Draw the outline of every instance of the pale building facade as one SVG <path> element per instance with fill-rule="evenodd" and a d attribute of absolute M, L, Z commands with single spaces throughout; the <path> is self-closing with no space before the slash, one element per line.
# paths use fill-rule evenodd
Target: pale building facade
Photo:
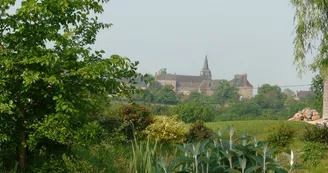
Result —
<path fill-rule="evenodd" d="M 183 93 L 184 95 L 188 95 L 192 92 L 197 92 L 204 93 L 208 95 L 213 94 L 214 90 L 218 86 L 220 79 L 212 79 L 212 75 L 208 63 L 208 59 L 206 55 L 203 67 L 200 72 L 200 76 L 181 75 L 171 74 L 167 74 L 165 70 L 155 74 L 155 80 L 163 85 L 171 85 L 174 87 L 174 91 L 179 93 Z M 238 87 L 240 96 L 244 98 L 253 98 L 253 87 L 250 83 L 247 78 L 247 74 L 236 74 L 230 82 L 234 84 Z"/>

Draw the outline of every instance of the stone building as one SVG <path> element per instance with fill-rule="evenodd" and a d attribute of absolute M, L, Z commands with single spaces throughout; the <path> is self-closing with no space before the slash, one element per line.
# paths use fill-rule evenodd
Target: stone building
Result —
<path fill-rule="evenodd" d="M 182 93 L 189 96 L 190 92 L 197 92 L 204 93 L 209 95 L 213 94 L 214 90 L 218 85 L 220 79 L 212 79 L 212 75 L 209 68 L 207 56 L 205 58 L 203 67 L 200 72 L 199 76 L 168 74 L 166 73 L 166 69 L 163 69 L 159 72 L 155 74 L 155 80 L 163 85 L 173 85 L 175 92 Z M 236 74 L 230 82 L 237 86 L 239 90 L 239 94 L 245 98 L 249 98 L 253 97 L 253 87 L 250 83 L 247 78 L 247 74 Z"/>

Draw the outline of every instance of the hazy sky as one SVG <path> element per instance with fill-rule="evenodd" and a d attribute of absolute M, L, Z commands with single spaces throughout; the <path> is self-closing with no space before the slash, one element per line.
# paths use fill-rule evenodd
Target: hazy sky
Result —
<path fill-rule="evenodd" d="M 265 83 L 281 85 L 289 85 L 310 84 L 313 75 L 310 71 L 300 79 L 297 75 L 296 68 L 293 64 L 293 51 L 294 9 L 288 0 L 252 0 L 248 1 L 240 0 L 161 0 L 112 0 L 105 8 L 105 13 L 101 15 L 101 20 L 113 23 L 113 27 L 100 33 L 95 48 L 105 50 L 108 55 L 117 54 L 129 57 L 132 61 L 140 61 L 139 71 L 143 73 L 154 73 L 162 68 L 167 68 L 168 73 L 199 75 L 206 53 L 209 60 L 209 65 L 214 79 L 231 79 L 235 73 L 247 73 L 249 81 L 256 87 Z M 309 88 L 309 87 L 290 88 L 294 90 Z"/>

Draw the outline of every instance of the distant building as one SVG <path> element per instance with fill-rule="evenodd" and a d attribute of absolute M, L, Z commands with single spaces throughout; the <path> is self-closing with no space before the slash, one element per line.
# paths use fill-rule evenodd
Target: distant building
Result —
<path fill-rule="evenodd" d="M 184 95 L 188 95 L 192 92 L 198 92 L 210 95 L 214 93 L 214 89 L 218 86 L 220 79 L 212 79 L 212 75 L 209 68 L 207 56 L 206 55 L 204 62 L 203 67 L 200 72 L 199 76 L 184 75 L 168 74 L 166 73 L 166 69 L 162 69 L 159 73 L 155 73 L 155 80 L 163 85 L 172 85 L 175 91 L 179 93 L 183 93 Z M 236 74 L 230 82 L 234 84 L 238 87 L 240 96 L 243 96 L 243 98 L 249 98 L 253 97 L 253 87 L 250 83 L 247 78 L 247 74 Z"/>
<path fill-rule="evenodd" d="M 308 98 L 315 97 L 315 93 L 311 91 L 296 91 L 296 96 L 293 98 L 296 100 L 300 100 Z"/>

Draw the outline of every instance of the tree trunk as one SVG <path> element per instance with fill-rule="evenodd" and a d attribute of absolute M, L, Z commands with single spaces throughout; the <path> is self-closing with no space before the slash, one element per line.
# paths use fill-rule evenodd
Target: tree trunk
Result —
<path fill-rule="evenodd" d="M 25 118 L 25 111 L 23 107 L 20 107 L 20 125 L 19 129 L 20 137 L 19 154 L 19 167 L 21 171 L 24 171 L 26 168 L 26 162 L 25 164 L 26 158 L 26 141 L 25 124 L 24 126 Z"/>
<path fill-rule="evenodd" d="M 328 119 L 328 77 L 325 77 L 324 81 L 323 96 L 323 105 L 322 118 L 324 119 Z"/>

